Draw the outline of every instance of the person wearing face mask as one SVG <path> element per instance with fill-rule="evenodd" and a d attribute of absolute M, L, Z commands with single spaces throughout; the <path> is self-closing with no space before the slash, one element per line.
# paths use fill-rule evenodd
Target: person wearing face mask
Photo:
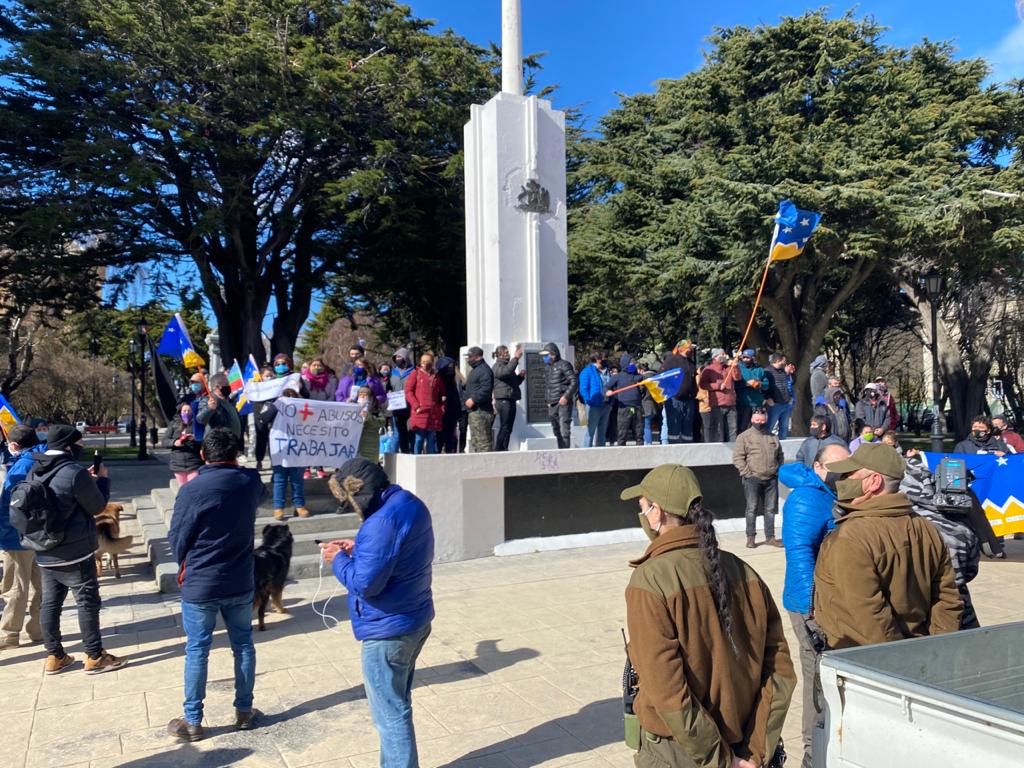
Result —
<path fill-rule="evenodd" d="M 740 378 L 735 384 L 737 391 L 737 431 L 741 434 L 749 428 L 751 423 L 751 416 L 755 408 L 760 408 L 764 407 L 765 396 L 770 384 L 767 374 L 756 362 L 756 349 L 747 349 L 741 353 L 738 368 Z"/>
<path fill-rule="evenodd" d="M 612 410 L 606 392 L 612 388 L 610 384 L 611 376 L 607 368 L 604 351 L 596 350 L 590 355 L 590 363 L 579 373 L 579 395 L 587 411 L 587 431 L 584 441 L 584 447 L 604 447 L 606 443 L 605 437 L 608 430 L 608 422 Z"/>
<path fill-rule="evenodd" d="M 40 622 L 41 576 L 34 552 L 21 544 L 19 532 L 10 523 L 10 503 L 12 490 L 27 477 L 34 464 L 35 454 L 32 449 L 37 446 L 37 431 L 29 427 L 15 424 L 7 433 L 8 447 L 11 457 L 5 467 L 6 471 L 0 493 L 0 549 L 2 549 L 4 610 L 0 622 L 0 650 L 19 647 L 21 631 L 25 631 L 34 644 L 42 639 Z M 26 624 L 26 613 L 31 617 Z"/>
<path fill-rule="evenodd" d="M 413 453 L 418 455 L 422 453 L 434 454 L 438 452 L 437 433 L 441 430 L 446 408 L 446 396 L 444 384 L 435 371 L 433 354 L 426 353 L 421 356 L 420 365 L 407 380 L 405 386 L 406 399 L 410 409 L 409 428 L 415 436 Z M 456 401 L 451 407 L 458 409 L 460 404 Z"/>
<path fill-rule="evenodd" d="M 1002 456 L 1010 452 L 1009 448 L 1001 438 L 994 435 L 992 421 L 984 415 L 979 415 L 973 419 L 970 433 L 967 438 L 959 442 L 954 449 L 954 453 L 973 454 L 985 454 L 990 453 L 998 456 Z"/>
<path fill-rule="evenodd" d="M 736 387 L 741 378 L 738 366 L 729 366 L 729 357 L 723 348 L 712 349 L 712 361 L 701 371 L 699 386 L 707 391 L 711 408 L 710 428 L 705 435 L 705 442 L 731 442 L 737 438 L 737 400 Z"/>
<path fill-rule="evenodd" d="M 767 586 L 750 566 L 732 554 L 719 549 L 711 513 L 703 506 L 701 489 L 693 472 L 684 466 L 667 464 L 652 469 L 638 485 L 622 491 L 621 500 L 639 499 L 640 523 L 652 542 L 642 557 L 629 563 L 633 570 L 625 595 L 630 657 L 640 683 L 633 707 L 641 729 L 635 761 L 638 768 L 689 768 L 702 767 L 759 768 L 774 758 L 797 680 L 777 607 Z"/>
<path fill-rule="evenodd" d="M 81 433 L 69 424 L 53 424 L 49 432 L 47 451 L 39 456 L 27 479 L 42 482 L 48 486 L 53 506 L 48 511 L 47 527 L 60 532 L 59 543 L 48 547 L 46 530 L 22 535 L 22 544 L 35 550 L 42 581 L 41 624 L 44 646 L 48 654 L 44 668 L 46 675 L 62 673 L 74 663 L 74 658 L 66 653 L 62 644 L 60 625 L 61 611 L 69 590 L 74 593 L 80 631 L 86 655 L 84 666 L 86 674 L 103 673 L 123 667 L 126 661 L 103 650 L 100 626 L 100 597 L 95 558 L 98 542 L 94 516 L 103 510 L 109 498 L 110 486 L 106 466 L 101 464 L 98 470 L 78 464 L 84 453 Z"/>
<path fill-rule="evenodd" d="M 664 403 L 664 411 L 667 418 L 667 436 L 669 444 L 689 443 L 694 441 L 694 426 L 698 418 L 697 393 L 697 370 L 695 362 L 696 349 L 691 339 L 683 339 L 677 343 L 671 354 L 665 356 L 661 364 L 661 371 L 679 369 L 683 370 L 683 378 L 678 392 Z"/>
<path fill-rule="evenodd" d="M 407 381 L 414 371 L 411 352 L 408 348 L 402 347 L 395 351 L 392 360 L 394 364 L 391 370 L 390 386 L 388 391 L 396 392 L 404 391 Z M 391 412 L 394 428 L 398 435 L 399 452 L 406 453 L 411 453 L 413 447 L 408 425 L 410 410 L 407 404 L 406 408 L 397 410 Z"/>
<path fill-rule="evenodd" d="M 204 376 L 198 372 L 190 378 L 189 390 L 191 394 L 188 401 L 192 409 L 193 417 L 193 432 L 195 440 L 201 442 L 203 438 L 205 430 L 205 424 L 198 421 L 195 417 L 199 412 L 203 401 L 209 398 L 208 391 L 204 382 Z"/>
<path fill-rule="evenodd" d="M 330 401 L 335 399 L 338 383 L 337 378 L 321 357 L 314 357 L 302 372 L 302 382 L 308 392 L 308 398 L 317 401 Z M 323 467 L 309 467 L 304 472 L 304 479 L 310 479 L 315 472 L 320 479 L 327 479 L 327 473 Z"/>
<path fill-rule="evenodd" d="M 865 425 L 873 428 L 873 434 L 879 438 L 884 432 L 889 422 L 890 417 L 888 404 L 883 401 L 880 390 L 875 384 L 867 384 L 863 389 L 861 398 L 857 402 L 854 412 L 854 418 L 861 421 Z"/>
<path fill-rule="evenodd" d="M 813 728 L 822 719 L 815 709 L 812 682 L 815 676 L 816 653 L 806 629 L 806 622 L 810 616 L 815 564 L 821 544 L 828 532 L 834 528 L 833 508 L 836 502 L 835 484 L 837 476 L 828 472 L 826 464 L 848 458 L 851 452 L 841 444 L 823 444 L 813 461 L 812 468 L 797 462 L 785 464 L 779 469 L 779 481 L 791 489 L 783 509 L 785 523 L 782 536 L 786 557 L 783 605 L 787 611 L 797 640 L 804 683 L 802 691 L 802 733 L 804 749 L 801 768 L 809 768 L 813 765 L 811 755 Z"/>
<path fill-rule="evenodd" d="M 837 445 L 847 448 L 847 442 L 831 434 L 830 427 L 830 420 L 826 414 L 816 414 L 809 420 L 809 435 L 802 443 L 796 455 L 796 460 L 808 468 L 812 468 L 821 449 L 826 445 Z"/>
<path fill-rule="evenodd" d="M 353 363 L 351 373 L 340 380 L 334 391 L 334 400 L 338 402 L 355 402 L 359 391 L 363 387 L 369 387 L 379 406 L 387 406 L 387 395 L 384 385 L 377 375 L 373 364 L 363 358 L 357 358 Z"/>
<path fill-rule="evenodd" d="M 36 444 L 30 449 L 34 453 L 44 453 L 46 449 L 46 444 L 48 440 L 49 422 L 43 418 L 35 418 L 31 420 L 29 427 L 34 431 L 36 439 Z"/>
<path fill-rule="evenodd" d="M 165 432 L 164 447 L 170 448 L 169 466 L 180 487 L 197 478 L 199 469 L 204 464 L 200 455 L 201 444 L 195 438 L 195 426 L 192 407 L 188 402 L 179 405 L 177 416 L 171 419 Z"/>
<path fill-rule="evenodd" d="M 932 523 L 913 514 L 912 502 L 899 489 L 907 467 L 903 459 L 885 443 L 867 443 L 846 460 L 825 464 L 828 471 L 842 476 L 836 483 L 838 516 L 835 529 L 822 543 L 815 569 L 815 619 L 826 636 L 829 648 L 838 649 L 958 631 L 964 608 L 954 581 L 949 552 Z"/>
<path fill-rule="evenodd" d="M 513 356 L 506 345 L 501 345 L 496 348 L 493 354 L 495 361 L 492 367 L 494 379 L 494 400 L 499 426 L 494 447 L 495 451 L 507 451 L 515 422 L 518 402 L 522 397 L 521 386 L 525 378 L 525 372 L 517 371 L 522 355 L 522 347 L 517 345 Z"/>
<path fill-rule="evenodd" d="M 814 402 L 819 396 L 823 394 L 828 385 L 828 371 L 829 363 L 826 355 L 818 355 L 812 362 L 810 368 L 810 387 L 811 401 Z"/>
<path fill-rule="evenodd" d="M 751 415 L 751 427 L 738 436 L 733 453 L 733 463 L 741 476 L 746 503 L 746 547 L 755 548 L 756 520 L 758 513 L 764 514 L 765 544 L 782 548 L 782 542 L 775 538 L 774 520 L 777 509 L 778 491 L 778 469 L 786 461 L 778 438 L 767 431 L 767 411 L 763 408 L 755 408 Z"/>
<path fill-rule="evenodd" d="M 345 462 L 329 480 L 329 487 L 346 511 L 353 512 L 363 520 L 355 539 L 336 540 L 321 545 L 321 556 L 339 582 L 347 589 L 352 631 L 361 645 L 363 675 L 371 717 L 380 739 L 380 765 L 407 768 L 419 765 L 411 694 L 417 659 L 430 634 L 434 611 L 432 596 L 432 563 L 434 555 L 434 536 L 430 511 L 418 497 L 390 481 L 383 469 L 361 457 Z"/>
<path fill-rule="evenodd" d="M 824 393 L 815 404 L 829 420 L 829 433 L 847 444 L 851 437 L 851 427 L 848 409 L 848 404 L 841 386 L 829 384 Z"/>
<path fill-rule="evenodd" d="M 545 394 L 551 426 L 559 449 L 566 449 L 571 447 L 572 414 L 574 409 L 573 402 L 578 390 L 578 380 L 572 364 L 562 359 L 557 344 L 549 343 L 543 347 L 541 358 L 545 365 Z"/>
<path fill-rule="evenodd" d="M 203 425 L 205 429 L 224 428 L 231 430 L 241 440 L 241 421 L 237 410 L 230 398 L 230 388 L 226 375 L 221 372 L 210 377 L 209 382 L 212 392 L 208 397 L 199 400 L 199 410 L 195 417 L 197 423 Z"/>
<path fill-rule="evenodd" d="M 355 402 L 359 405 L 361 414 L 364 420 L 358 448 L 358 454 L 375 463 L 379 462 L 381 450 L 381 430 L 385 422 L 380 415 L 382 408 L 369 386 L 364 386 L 359 389 Z"/>
<path fill-rule="evenodd" d="M 466 356 L 470 370 L 466 378 L 463 404 L 468 414 L 468 420 L 470 447 L 473 453 L 490 452 L 493 448 L 494 399 L 495 381 L 493 371 L 485 363 L 483 350 L 479 347 L 470 347 Z"/>
<path fill-rule="evenodd" d="M 861 423 L 859 419 L 855 426 L 858 432 L 858 437 L 851 441 L 848 447 L 851 452 L 854 452 L 863 444 L 875 442 L 877 437 L 876 428 L 868 424 Z"/>
<path fill-rule="evenodd" d="M 612 395 L 612 391 L 634 385 L 642 380 L 635 357 L 627 353 L 620 357 L 620 372 L 610 378 L 606 395 L 608 399 L 615 398 L 618 403 L 617 428 L 617 444 L 624 447 L 630 439 L 639 445 L 643 443 L 643 409 L 641 388 L 637 387 Z"/>
<path fill-rule="evenodd" d="M 1007 446 L 1010 452 L 1017 454 L 1024 453 L 1024 439 L 1013 427 L 1013 422 L 1008 420 L 1006 416 L 1001 415 L 992 417 L 993 435 L 1002 439 Z"/>
<path fill-rule="evenodd" d="M 297 467 L 287 467 L 272 464 L 272 494 L 273 515 L 276 520 L 284 519 L 289 483 L 296 516 L 302 518 L 309 517 L 311 513 L 305 505 L 305 480 L 303 468 Z M 269 430 L 273 424 L 278 414 L 278 401 L 267 402 L 257 418 Z M 300 394 L 292 389 L 286 387 L 281 394 L 281 398 L 295 398 Z"/>

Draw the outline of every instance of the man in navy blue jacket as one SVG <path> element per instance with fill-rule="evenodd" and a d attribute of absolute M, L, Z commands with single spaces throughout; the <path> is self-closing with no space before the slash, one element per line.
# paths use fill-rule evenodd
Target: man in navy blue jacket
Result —
<path fill-rule="evenodd" d="M 365 686 L 372 718 L 381 740 L 381 765 L 390 768 L 417 768 L 418 756 L 412 715 L 411 692 L 416 660 L 430 632 L 434 611 L 431 588 L 434 545 L 431 517 L 426 505 L 413 494 L 392 483 L 380 467 L 361 457 L 346 462 L 328 482 L 337 499 L 364 520 L 355 540 L 341 540 L 322 545 L 323 561 L 332 564 L 333 573 L 348 591 L 349 612 L 356 639 L 362 641 L 362 662 Z"/>
<path fill-rule="evenodd" d="M 13 458 L 6 467 L 6 473 L 0 493 L 0 547 L 3 564 L 3 595 L 5 603 L 0 623 L 0 650 L 19 647 L 22 628 L 34 643 L 41 640 L 40 609 L 42 589 L 40 572 L 34 552 L 20 544 L 20 534 L 10 524 L 10 499 L 13 488 L 26 479 L 33 466 L 35 454 L 32 450 L 39 442 L 33 428 L 19 424 L 12 427 L 8 432 L 8 448 Z M 26 612 L 30 614 L 29 622 L 25 623 Z"/>
<path fill-rule="evenodd" d="M 180 568 L 179 577 L 182 599 L 182 622 L 186 637 L 184 716 L 170 721 L 167 732 L 179 740 L 196 741 L 204 737 L 202 722 L 209 652 L 218 613 L 223 618 L 235 660 L 235 691 L 236 729 L 245 731 L 252 727 L 254 712 L 252 706 L 256 663 L 251 624 L 254 584 L 254 529 L 257 507 L 267 495 L 258 471 L 238 466 L 237 457 L 241 449 L 240 439 L 228 428 L 214 428 L 206 431 L 201 451 L 205 464 L 199 471 L 199 476 L 178 491 L 169 532 L 169 540 Z"/>
<path fill-rule="evenodd" d="M 849 458 L 850 452 L 846 446 L 823 442 L 811 468 L 799 462 L 784 464 L 779 471 L 779 481 L 791 489 L 783 509 L 784 523 L 782 535 L 786 558 L 783 604 L 789 614 L 798 643 L 803 679 L 803 697 L 802 730 L 804 749 L 802 768 L 810 768 L 813 729 L 819 717 L 815 708 L 813 695 L 816 655 L 805 627 L 805 619 L 810 615 L 815 564 L 822 541 L 835 524 L 833 510 L 836 500 L 834 481 L 829 476 L 825 464 Z"/>

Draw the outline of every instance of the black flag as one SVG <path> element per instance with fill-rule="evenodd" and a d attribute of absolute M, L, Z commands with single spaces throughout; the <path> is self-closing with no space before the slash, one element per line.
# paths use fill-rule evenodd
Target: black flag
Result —
<path fill-rule="evenodd" d="M 147 339 L 150 352 L 151 365 L 153 372 L 157 401 L 166 421 L 170 421 L 176 413 L 177 407 L 177 395 L 175 387 L 167 370 L 155 347 L 152 336 L 147 333 Z"/>

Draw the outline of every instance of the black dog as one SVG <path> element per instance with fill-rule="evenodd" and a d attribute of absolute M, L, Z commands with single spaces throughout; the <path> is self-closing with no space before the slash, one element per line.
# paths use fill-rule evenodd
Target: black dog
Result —
<path fill-rule="evenodd" d="M 262 531 L 262 543 L 255 551 L 254 574 L 255 578 L 254 607 L 258 615 L 258 630 L 265 630 L 264 618 L 268 603 L 272 603 L 275 610 L 279 613 L 288 613 L 280 600 L 289 570 L 293 546 L 293 536 L 287 524 L 267 524 Z"/>

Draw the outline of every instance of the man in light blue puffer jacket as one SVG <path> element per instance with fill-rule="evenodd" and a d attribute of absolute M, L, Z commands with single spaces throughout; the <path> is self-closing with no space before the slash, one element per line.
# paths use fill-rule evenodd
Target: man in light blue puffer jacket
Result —
<path fill-rule="evenodd" d="M 786 463 L 779 469 L 779 481 L 791 489 L 783 508 L 783 545 L 787 556 L 783 598 L 783 604 L 789 614 L 799 646 L 802 675 L 803 708 L 802 717 L 802 733 L 804 746 L 803 767 L 810 768 L 813 729 L 820 717 L 815 708 L 813 694 L 816 656 L 804 623 L 811 611 L 814 571 L 819 549 L 826 534 L 835 527 L 833 509 L 836 499 L 834 479 L 829 477 L 825 464 L 849 458 L 850 451 L 843 445 L 823 444 L 811 468 L 799 463 Z"/>

